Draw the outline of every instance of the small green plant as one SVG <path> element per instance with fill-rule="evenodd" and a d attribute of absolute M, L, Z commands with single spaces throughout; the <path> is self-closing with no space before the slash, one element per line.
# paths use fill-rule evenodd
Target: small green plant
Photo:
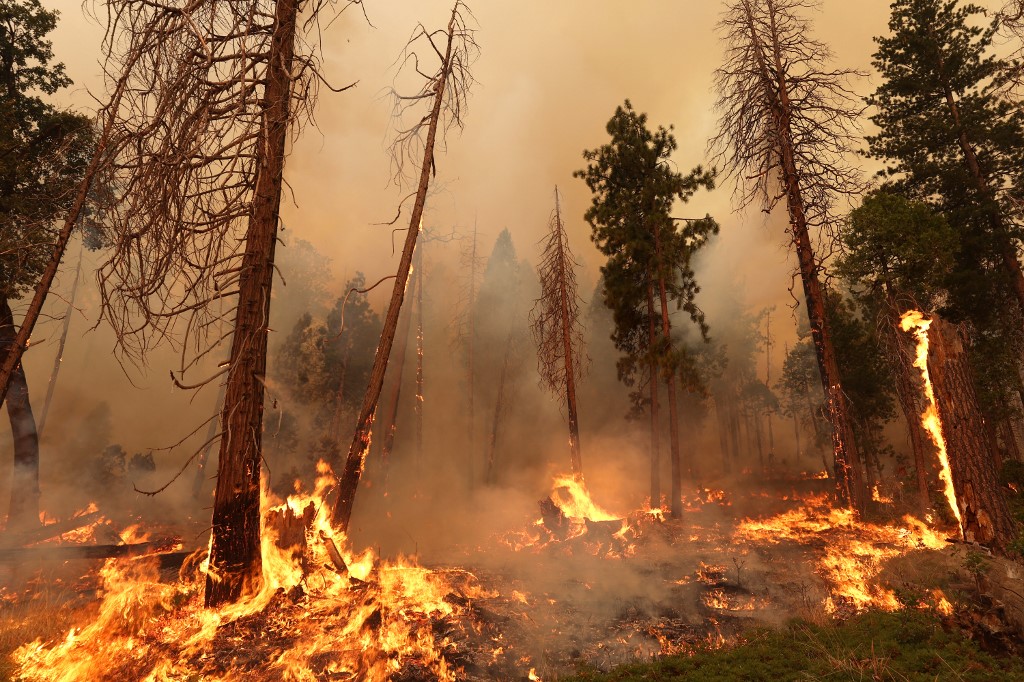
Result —
<path fill-rule="evenodd" d="M 966 554 L 962 562 L 963 568 L 974 578 L 978 593 L 982 592 L 982 582 L 990 567 L 990 563 L 986 555 L 975 550 L 969 550 Z"/>

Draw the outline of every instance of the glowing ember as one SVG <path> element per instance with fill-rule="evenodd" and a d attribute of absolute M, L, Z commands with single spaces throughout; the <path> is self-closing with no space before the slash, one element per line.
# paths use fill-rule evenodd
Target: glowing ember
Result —
<path fill-rule="evenodd" d="M 962 521 L 953 483 L 947 450 L 927 363 L 929 345 L 928 330 L 932 320 L 926 320 L 920 311 L 908 311 L 901 318 L 901 328 L 905 331 L 913 330 L 917 343 L 914 366 L 920 370 L 924 382 L 928 405 L 921 417 L 923 425 L 936 446 L 940 465 L 940 478 L 944 486 L 944 494 L 957 521 L 962 528 Z"/>

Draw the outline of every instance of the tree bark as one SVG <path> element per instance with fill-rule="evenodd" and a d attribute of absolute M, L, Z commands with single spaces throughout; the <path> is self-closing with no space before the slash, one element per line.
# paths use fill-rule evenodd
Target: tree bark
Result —
<path fill-rule="evenodd" d="M 671 514 L 676 520 L 682 517 L 682 466 L 679 441 L 678 400 L 674 370 L 665 374 L 669 405 L 670 454 L 671 470 Z M 662 336 L 667 347 L 671 349 L 671 329 L 665 280 L 665 274 L 661 271 L 662 255 L 662 247 L 659 230 L 656 225 L 654 230 L 656 258 L 658 273 L 657 277 L 659 292 Z"/>
<path fill-rule="evenodd" d="M 287 133 L 289 127 L 292 71 L 298 0 L 277 0 L 274 30 L 268 59 L 264 96 L 261 154 L 257 162 L 256 184 L 245 239 L 245 246 L 239 278 L 239 293 L 225 393 L 210 556 L 211 571 L 206 581 L 205 604 L 210 607 L 233 601 L 257 589 L 262 574 L 260 536 L 260 473 L 268 327 Z"/>
<path fill-rule="evenodd" d="M 973 375 L 964 346 L 964 335 L 962 329 L 935 317 L 927 331 L 929 341 L 928 368 L 947 449 L 955 494 L 960 512 L 964 537 L 968 542 L 977 542 L 1005 555 L 1018 530 L 1001 491 L 992 453 L 994 445 L 988 436 L 978 403 L 973 381 Z"/>
<path fill-rule="evenodd" d="M 773 124 L 778 144 L 782 189 L 787 201 L 793 245 L 796 251 L 812 337 L 814 343 L 824 395 L 833 432 L 834 471 L 839 499 L 859 514 L 863 512 L 866 498 L 861 467 L 851 417 L 825 312 L 824 292 L 818 274 L 819 270 L 810 239 L 791 129 L 793 106 L 790 100 L 786 66 L 783 62 L 774 11 L 769 11 L 773 63 L 769 69 L 761 50 L 757 51 L 758 71 L 770 99 Z M 752 39 L 756 45 L 760 45 L 753 16 L 747 6 L 747 19 Z"/>
<path fill-rule="evenodd" d="M 556 223 L 562 235 L 559 240 L 559 289 L 566 382 L 566 398 L 570 439 L 570 462 L 573 475 L 579 481 L 583 481 L 575 380 L 576 361 L 573 354 L 572 341 L 572 322 L 569 311 L 570 295 L 567 286 L 567 256 L 565 252 L 565 238 L 560 213 L 560 205 L 558 199 L 558 191 L 556 186 Z"/>
<path fill-rule="evenodd" d="M 433 163 L 435 142 L 445 93 L 452 67 L 452 48 L 454 39 L 455 9 L 448 26 L 447 47 L 436 86 L 415 201 L 386 316 L 370 375 L 370 379 L 357 421 L 356 427 L 339 484 L 339 492 L 332 510 L 332 522 L 343 534 L 348 531 L 355 498 L 370 442 L 370 431 L 382 388 L 387 365 L 393 344 L 423 213 Z"/>
<path fill-rule="evenodd" d="M 40 525 L 39 512 L 40 491 L 39 486 L 39 449 L 37 429 L 29 399 L 29 390 L 23 367 L 19 362 L 11 375 L 6 402 L 12 433 L 14 452 L 9 511 L 6 527 L 7 533 L 23 533 Z M 0 342 L 5 350 L 9 349 L 15 337 L 12 311 L 7 298 L 0 298 Z"/>

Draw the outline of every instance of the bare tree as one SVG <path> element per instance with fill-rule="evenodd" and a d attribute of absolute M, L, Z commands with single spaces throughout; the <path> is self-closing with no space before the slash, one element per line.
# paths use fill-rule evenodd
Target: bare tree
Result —
<path fill-rule="evenodd" d="M 571 251 L 560 209 L 559 192 L 555 187 L 555 207 L 549 220 L 548 231 L 538 269 L 542 293 L 530 313 L 531 326 L 538 349 L 538 370 L 542 385 L 567 406 L 571 470 L 577 480 L 583 479 L 576 393 L 576 382 L 581 379 L 586 369 L 585 332 L 580 317 L 581 299 L 578 293 L 576 270 L 579 266 Z"/>
<path fill-rule="evenodd" d="M 149 350 L 165 341 L 181 351 L 180 366 L 171 379 L 181 388 L 196 389 L 226 376 L 210 562 L 205 598 L 208 606 L 230 601 L 256 589 L 261 577 L 260 526 L 260 476 L 268 323 L 287 139 L 294 122 L 311 113 L 321 79 L 315 47 L 303 44 L 296 20 L 305 9 L 303 0 L 192 0 L 174 5 L 137 0 L 111 1 L 105 43 L 107 75 L 112 81 L 127 85 L 111 115 L 108 133 L 116 145 L 109 164 L 121 196 L 112 216 L 113 248 L 98 273 L 104 315 L 115 331 L 123 358 L 142 364 Z M 230 338 L 230 359 L 213 375 L 185 383 L 185 374 L 197 371 Z M 306 26 L 314 27 L 324 4 L 310 3 Z"/>
<path fill-rule="evenodd" d="M 417 73 L 424 76 L 423 86 L 416 94 L 405 96 L 395 93 L 396 118 L 425 103 L 430 109 L 418 117 L 412 125 L 399 131 L 393 146 L 395 160 L 400 171 L 418 148 L 422 149 L 415 200 L 383 328 L 371 372 L 370 380 L 360 411 L 339 484 L 339 491 L 332 512 L 332 521 L 343 532 L 347 531 L 370 440 L 371 427 L 381 392 L 388 361 L 395 337 L 432 172 L 435 168 L 434 154 L 438 131 L 445 133 L 453 127 L 461 127 L 469 90 L 473 82 L 470 67 L 477 51 L 473 30 L 467 26 L 473 15 L 463 1 L 456 0 L 446 30 L 431 31 L 419 23 L 406 46 L 403 63 L 414 65 Z M 425 76 L 421 68 L 421 56 L 415 49 L 424 43 L 441 62 L 432 76 Z M 434 40 L 439 38 L 445 41 L 440 45 Z"/>
<path fill-rule="evenodd" d="M 731 0 L 719 24 L 726 45 L 725 62 L 716 72 L 720 131 L 709 145 L 727 171 L 737 179 L 737 198 L 742 207 L 756 202 L 768 213 L 784 200 L 789 214 L 789 233 L 797 258 L 824 394 L 833 431 L 834 461 L 839 497 L 860 512 L 865 500 L 862 468 L 854 436 L 853 426 L 825 313 L 821 258 L 812 243 L 811 229 L 830 240 L 833 236 L 833 207 L 838 198 L 859 192 L 863 186 L 855 169 L 845 163 L 862 109 L 847 85 L 854 71 L 830 68 L 831 53 L 826 45 L 810 37 L 810 25 L 800 14 L 816 5 L 812 0 Z"/>

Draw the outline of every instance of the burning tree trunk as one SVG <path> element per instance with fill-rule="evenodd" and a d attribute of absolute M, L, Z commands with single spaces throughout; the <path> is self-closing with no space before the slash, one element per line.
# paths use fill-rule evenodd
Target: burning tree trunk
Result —
<path fill-rule="evenodd" d="M 472 32 L 466 25 L 468 9 L 461 0 L 456 0 L 446 32 L 446 45 L 443 53 L 433 42 L 433 34 L 420 25 L 406 49 L 418 39 L 426 40 L 437 55 L 441 56 L 441 63 L 433 77 L 429 78 L 417 95 L 398 99 L 415 103 L 426 100 L 431 102 L 430 112 L 409 129 L 403 131 L 395 142 L 396 153 L 405 154 L 404 145 L 419 139 L 419 135 L 426 127 L 426 137 L 414 205 L 385 320 L 366 391 L 339 484 L 339 492 L 332 511 L 332 522 L 343 532 L 347 532 L 358 484 L 365 464 L 373 418 L 378 403 L 404 297 L 434 162 L 434 148 L 438 130 L 461 124 L 468 89 L 472 82 L 469 67 L 476 47 Z M 443 121 L 443 113 L 449 118 Z"/>
<path fill-rule="evenodd" d="M 583 375 L 585 368 L 584 332 L 580 319 L 580 300 L 575 271 L 579 266 L 570 249 L 567 236 L 560 212 L 559 192 L 555 188 L 555 208 L 549 221 L 549 235 L 545 244 L 538 270 L 541 286 L 541 295 L 530 314 L 532 331 L 538 347 L 538 371 L 545 386 L 567 405 L 571 470 L 577 481 L 583 478 L 576 395 L 576 383 Z"/>
<path fill-rule="evenodd" d="M 10 495 L 10 503 L 6 529 L 10 533 L 21 533 L 39 525 L 39 453 L 38 436 L 29 398 L 28 386 L 23 367 L 19 362 L 12 373 L 6 403 L 12 431 L 14 455 Z M 12 310 L 6 298 L 0 298 L 0 346 L 9 351 L 15 335 Z"/>
<path fill-rule="evenodd" d="M 275 21 L 263 99 L 262 148 L 256 164 L 257 177 L 239 276 L 238 299 L 226 385 L 216 488 L 213 513 L 213 534 L 205 596 L 207 607 L 235 600 L 252 589 L 261 574 L 260 532 L 260 474 L 268 328 L 287 133 L 289 129 L 292 67 L 299 0 L 277 0 Z"/>
<path fill-rule="evenodd" d="M 315 102 L 316 58 L 295 53 L 298 14 L 303 0 L 254 0 L 248 3 L 207 2 L 173 6 L 141 0 L 112 0 L 105 48 L 107 72 L 132 85 L 123 94 L 124 104 L 110 110 L 114 153 L 109 164 L 119 204 L 111 214 L 113 247 L 99 274 L 103 311 L 118 337 L 118 348 L 134 362 L 143 362 L 151 347 L 182 334 L 181 378 L 232 338 L 228 366 L 190 386 L 171 373 L 178 388 L 196 389 L 226 374 L 210 561 L 205 597 L 209 607 L 234 600 L 258 586 L 261 570 L 260 529 L 260 473 L 268 321 L 287 135 L 298 110 L 308 112 Z M 319 4 L 307 18 L 314 26 Z"/>
<path fill-rule="evenodd" d="M 964 330 L 937 317 L 926 321 L 920 313 L 913 311 L 903 317 L 903 329 L 914 329 L 918 339 L 917 366 L 921 370 L 931 408 L 922 415 L 936 442 L 948 501 L 960 525 L 965 539 L 1006 553 L 1018 533 L 1002 492 L 992 454 L 994 445 L 987 433 L 977 400 L 971 367 L 964 347 L 966 342 Z"/>
<path fill-rule="evenodd" d="M 810 38 L 808 23 L 797 14 L 806 4 L 801 0 L 732 0 L 720 24 L 726 38 L 726 61 L 715 74 L 720 95 L 717 106 L 722 115 L 721 131 L 711 143 L 732 173 L 738 177 L 753 180 L 741 197 L 744 205 L 760 200 L 769 211 L 785 198 L 789 216 L 792 244 L 796 254 L 829 418 L 833 428 L 834 467 L 839 498 L 859 512 L 864 510 L 865 492 L 850 413 L 825 312 L 819 265 L 811 240 L 810 227 L 824 228 L 831 220 L 831 205 L 835 196 L 848 193 L 858 186 L 856 171 L 839 163 L 849 146 L 862 107 L 855 104 L 844 82 L 852 72 L 830 69 L 825 64 L 831 54 L 826 46 Z"/>

